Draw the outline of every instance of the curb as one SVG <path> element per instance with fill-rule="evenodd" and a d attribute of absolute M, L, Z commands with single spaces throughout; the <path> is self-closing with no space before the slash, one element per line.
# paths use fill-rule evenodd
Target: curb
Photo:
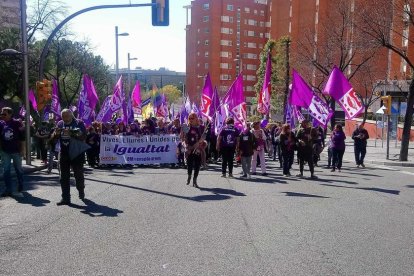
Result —
<path fill-rule="evenodd" d="M 379 165 L 386 166 L 409 167 L 414 167 L 414 162 L 410 161 L 392 161 L 386 160 L 384 161 L 368 160 L 367 161 L 366 158 L 364 163 L 369 164 Z M 353 159 L 343 158 L 343 160 L 348 162 L 355 163 L 355 160 Z M 327 158 L 327 154 L 325 153 L 320 154 L 323 155 Z"/>

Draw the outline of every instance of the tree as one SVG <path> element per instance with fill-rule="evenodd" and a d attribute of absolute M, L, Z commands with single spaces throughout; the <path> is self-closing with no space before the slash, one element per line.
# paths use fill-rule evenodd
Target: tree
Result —
<path fill-rule="evenodd" d="M 271 93 L 271 112 L 283 114 L 284 108 L 285 85 L 286 75 L 286 46 L 289 40 L 290 41 L 289 37 L 281 37 L 278 41 L 270 39 L 265 45 L 260 55 L 260 60 L 261 62 L 257 71 L 257 82 L 255 85 L 256 98 L 262 90 L 266 68 L 267 56 L 268 52 L 270 51 L 272 59 Z"/>
<path fill-rule="evenodd" d="M 414 90 L 414 77 L 412 73 L 414 70 L 414 58 L 409 54 L 408 45 L 414 43 L 409 34 L 408 29 L 414 28 L 414 15 L 413 11 L 414 5 L 414 0 L 396 0 L 392 1 L 382 0 L 373 0 L 368 2 L 366 7 L 360 10 L 358 14 L 361 23 L 357 26 L 361 33 L 369 37 L 379 46 L 386 48 L 400 57 L 408 66 L 410 70 L 411 78 L 407 100 L 407 109 L 405 115 L 399 161 L 407 161 L 411 126 L 413 120 Z"/>
<path fill-rule="evenodd" d="M 299 50 L 294 58 L 295 67 L 301 68 L 301 73 L 305 78 L 313 80 L 311 84 L 315 91 L 321 93 L 324 85 L 334 65 L 336 65 L 347 77 L 350 81 L 358 74 L 364 74 L 362 67 L 376 55 L 378 49 L 366 36 L 359 32 L 355 32 L 356 19 L 353 10 L 361 7 L 353 0 L 331 0 L 328 7 L 329 11 L 327 17 L 321 19 L 318 25 L 319 30 L 306 30 L 301 40 L 299 41 L 297 46 Z M 322 96 L 330 107 L 335 111 L 335 101 L 328 96 L 322 94 Z M 331 122 L 331 128 L 335 125 L 336 118 L 332 115 Z"/>
<path fill-rule="evenodd" d="M 161 93 L 164 93 L 169 103 L 178 103 L 181 98 L 182 94 L 182 92 L 176 86 L 172 85 L 166 85 L 161 89 Z"/>

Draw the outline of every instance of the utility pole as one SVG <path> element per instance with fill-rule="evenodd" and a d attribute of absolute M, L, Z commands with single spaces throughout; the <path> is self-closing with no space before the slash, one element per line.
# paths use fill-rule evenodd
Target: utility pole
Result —
<path fill-rule="evenodd" d="M 285 85 L 285 91 L 283 103 L 283 111 L 284 113 L 283 118 L 283 122 L 287 121 L 286 120 L 286 113 L 284 112 L 286 109 L 288 96 L 289 94 L 290 75 L 290 59 L 289 61 L 290 53 L 290 45 L 291 41 L 290 38 L 287 38 L 285 42 L 286 50 L 286 57 L 285 55 L 286 61 L 286 66 Z"/>

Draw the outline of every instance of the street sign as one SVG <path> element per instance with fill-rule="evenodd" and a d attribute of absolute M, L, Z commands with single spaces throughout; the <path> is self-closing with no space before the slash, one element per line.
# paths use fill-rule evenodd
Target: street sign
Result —
<path fill-rule="evenodd" d="M 155 26 L 169 26 L 169 0 L 152 0 L 152 25 Z"/>

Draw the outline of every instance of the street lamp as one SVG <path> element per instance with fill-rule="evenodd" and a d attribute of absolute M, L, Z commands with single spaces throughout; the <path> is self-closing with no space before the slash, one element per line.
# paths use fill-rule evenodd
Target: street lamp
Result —
<path fill-rule="evenodd" d="M 118 80 L 119 74 L 119 66 L 118 49 L 118 37 L 121 36 L 129 36 L 129 33 L 118 33 L 118 26 L 115 26 L 115 33 L 116 51 L 116 69 L 115 67 L 116 74 L 116 78 L 115 82 L 119 81 Z"/>
<path fill-rule="evenodd" d="M 128 90 L 130 93 L 131 89 L 131 80 L 130 65 L 130 61 L 133 60 L 137 60 L 137 58 L 132 58 L 130 57 L 130 53 L 128 53 Z"/>

